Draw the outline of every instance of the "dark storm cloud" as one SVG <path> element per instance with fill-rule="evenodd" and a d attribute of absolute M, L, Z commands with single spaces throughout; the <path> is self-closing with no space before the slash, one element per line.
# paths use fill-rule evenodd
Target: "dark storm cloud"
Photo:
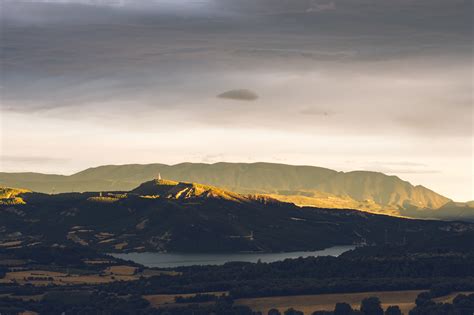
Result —
<path fill-rule="evenodd" d="M 258 99 L 258 95 L 254 92 L 250 90 L 246 89 L 233 89 L 235 90 L 230 90 L 217 95 L 218 98 L 229 99 L 233 100 L 246 101 L 253 101 L 257 99 Z"/>
<path fill-rule="evenodd" d="M 1 64 L 2 110 L 25 112 L 52 110 L 58 108 L 74 108 L 75 116 L 88 113 L 85 105 L 110 112 L 122 106 L 120 102 L 133 102 L 136 112 L 140 108 L 178 111 L 204 123 L 218 124 L 229 120 L 229 113 L 216 107 L 215 91 L 225 91 L 230 87 L 248 86 L 265 96 L 259 109 L 251 114 L 263 125 L 285 125 L 278 119 L 287 106 L 296 106 L 296 112 L 308 117 L 335 113 L 340 125 L 364 128 L 356 123 L 367 117 L 384 126 L 395 125 L 434 132 L 446 107 L 442 105 L 434 111 L 426 104 L 419 104 L 414 113 L 409 98 L 390 88 L 392 83 L 362 91 L 368 85 L 378 85 L 379 77 L 389 72 L 385 64 L 390 62 L 393 74 L 408 68 L 404 75 L 436 69 L 449 75 L 452 60 L 457 67 L 472 62 L 470 1 L 452 0 L 240 0 L 74 1 L 14 1 L 2 0 Z M 451 121 L 440 124 L 445 130 L 466 133 L 466 109 L 459 110 L 457 104 L 470 102 L 473 98 L 465 95 L 466 87 L 461 87 L 461 91 L 447 90 L 445 103 L 453 107 Z M 243 113 L 232 113 L 232 119 L 254 123 Z M 400 104 L 384 104 L 385 98 L 399 98 Z M 315 103 L 329 104 L 331 110 L 318 109 Z M 398 83 L 398 90 L 406 90 L 403 83 Z M 441 81 L 449 82 L 452 77 L 443 77 Z M 453 123 L 460 127 L 446 128 Z M 439 87 L 427 87 L 431 92 Z M 289 117 L 288 124 L 296 124 Z M 318 78 L 309 78 L 314 72 Z M 409 97 L 418 96 L 410 91 Z M 364 76 L 372 77 L 364 82 Z"/>

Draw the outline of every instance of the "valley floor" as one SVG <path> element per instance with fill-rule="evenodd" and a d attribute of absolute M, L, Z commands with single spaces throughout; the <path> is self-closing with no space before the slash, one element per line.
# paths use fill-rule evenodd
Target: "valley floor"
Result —
<path fill-rule="evenodd" d="M 333 311 L 335 303 L 345 302 L 351 305 L 354 309 L 358 309 L 361 303 L 364 298 L 376 296 L 382 301 L 382 306 L 385 310 L 389 305 L 398 305 L 403 314 L 408 314 L 410 310 L 415 307 L 415 301 L 418 295 L 425 290 L 403 290 L 399 291 L 392 291 L 372 292 L 350 293 L 325 294 L 290 296 L 236 299 L 235 305 L 244 305 L 249 307 L 255 311 L 259 311 L 266 315 L 271 308 L 278 309 L 281 313 L 290 308 L 296 309 L 302 311 L 305 315 L 309 315 L 316 311 L 323 311 L 321 310 Z M 183 294 L 179 295 L 169 294 L 161 294 L 159 295 L 149 295 L 144 297 L 153 307 L 168 307 L 179 306 L 174 301 L 175 297 L 179 296 L 188 297 L 194 294 Z M 455 292 L 432 300 L 438 303 L 451 303 L 458 294 L 469 294 L 474 292 Z M 226 294 L 226 292 L 208 292 L 205 294 L 212 294 L 219 295 Z"/>
<path fill-rule="evenodd" d="M 333 311 L 335 303 L 344 302 L 350 304 L 355 309 L 359 308 L 362 301 L 365 298 L 376 296 L 382 301 L 382 306 L 385 310 L 389 306 L 398 304 L 403 314 L 408 314 L 410 310 L 415 307 L 415 301 L 417 297 L 424 290 L 408 290 L 404 291 L 367 292 L 357 293 L 331 294 L 293 296 L 258 298 L 242 299 L 236 300 L 235 304 L 248 306 L 255 311 L 260 311 L 266 315 L 271 308 L 277 308 L 282 314 L 286 309 L 293 308 L 302 311 L 305 315 L 309 315 L 316 311 L 323 311 L 321 310 Z M 451 294 L 435 299 L 436 302 L 451 303 L 458 294 L 469 294 L 473 292 L 456 292 Z"/>

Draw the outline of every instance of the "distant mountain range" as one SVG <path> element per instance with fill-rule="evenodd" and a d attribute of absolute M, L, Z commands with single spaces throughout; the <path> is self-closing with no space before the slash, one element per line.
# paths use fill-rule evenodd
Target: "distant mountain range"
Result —
<path fill-rule="evenodd" d="M 160 173 L 163 178 L 176 181 L 197 182 L 218 187 L 239 193 L 266 194 L 273 198 L 303 206 L 307 205 L 325 208 L 347 208 L 394 215 L 404 215 L 416 217 L 427 217 L 449 219 L 457 219 L 474 218 L 474 208 L 468 203 L 463 204 L 457 203 L 423 186 L 415 186 L 395 176 L 389 176 L 382 173 L 365 171 L 340 172 L 325 168 L 309 166 L 298 166 L 268 163 L 217 163 L 213 164 L 191 163 L 184 163 L 175 165 L 156 164 L 138 165 L 112 165 L 90 168 L 69 176 L 32 173 L 0 173 L 0 185 L 11 187 L 19 187 L 45 193 L 79 192 L 90 191 L 129 191 L 143 182 L 156 178 Z"/>
<path fill-rule="evenodd" d="M 267 252 L 313 250 L 339 245 L 360 244 L 422 244 L 426 241 L 451 243 L 455 239 L 472 239 L 474 235 L 474 223 L 415 220 L 366 213 L 354 210 L 341 210 L 301 207 L 260 195 L 245 195 L 206 185 L 157 179 L 143 183 L 129 192 L 100 192 L 49 194 L 36 193 L 20 189 L 0 189 L 0 247 L 26 247 L 40 244 L 48 246 L 64 246 L 79 245 L 107 252 L 150 251 L 211 252 L 263 251 Z"/>

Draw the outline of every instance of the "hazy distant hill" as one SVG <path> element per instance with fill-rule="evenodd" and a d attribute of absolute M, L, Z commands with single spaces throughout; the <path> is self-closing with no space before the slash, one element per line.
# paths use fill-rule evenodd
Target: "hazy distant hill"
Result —
<path fill-rule="evenodd" d="M 205 252 L 254 251 L 290 251 L 319 249 L 336 245 L 361 244 L 399 244 L 450 239 L 455 236 L 474 237 L 474 223 L 415 220 L 370 214 L 353 210 L 333 210 L 304 207 L 299 207 L 263 196 L 243 195 L 207 185 L 159 180 L 153 180 L 142 184 L 131 192 L 68 193 L 52 195 L 15 190 L 15 198 L 21 198 L 24 202 L 16 204 L 0 204 L 0 236 L 3 246 L 28 246 L 32 244 L 61 245 L 73 243 L 105 251 L 190 251 Z M 5 194 L 4 199 L 11 198 Z"/>
<path fill-rule="evenodd" d="M 223 188 L 240 193 L 253 193 L 270 194 L 274 197 L 304 205 L 340 208 L 353 208 L 392 214 L 400 214 L 398 210 L 417 208 L 437 209 L 452 201 L 422 186 L 415 186 L 397 177 L 375 172 L 357 171 L 344 173 L 324 168 L 309 166 L 297 166 L 267 163 L 219 163 L 213 164 L 183 163 L 171 166 L 162 164 L 104 166 L 90 168 L 70 176 L 50 175 L 31 173 L 0 173 L 0 185 L 25 188 L 44 193 L 121 190 L 130 190 L 142 183 L 157 177 L 159 172 L 163 178 L 178 181 L 198 182 Z"/>
<path fill-rule="evenodd" d="M 431 219 L 461 220 L 468 221 L 474 221 L 474 205 L 472 201 L 467 202 L 449 202 L 441 207 L 437 209 L 427 209 L 409 208 L 400 210 L 400 214 L 404 216 Z"/>

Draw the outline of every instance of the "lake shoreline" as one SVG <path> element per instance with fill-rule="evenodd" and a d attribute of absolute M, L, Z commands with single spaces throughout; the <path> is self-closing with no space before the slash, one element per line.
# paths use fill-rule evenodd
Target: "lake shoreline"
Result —
<path fill-rule="evenodd" d="M 108 253 L 113 257 L 132 261 L 143 265 L 147 267 L 172 268 L 177 267 L 184 267 L 198 265 L 222 265 L 231 262 L 247 262 L 252 263 L 259 262 L 269 263 L 278 261 L 282 261 L 286 259 L 295 259 L 301 257 L 335 256 L 336 257 L 348 251 L 355 249 L 357 245 L 340 245 L 314 251 L 271 252 L 244 252 L 222 253 L 191 253 L 169 252 L 164 253 L 150 252 Z"/>

